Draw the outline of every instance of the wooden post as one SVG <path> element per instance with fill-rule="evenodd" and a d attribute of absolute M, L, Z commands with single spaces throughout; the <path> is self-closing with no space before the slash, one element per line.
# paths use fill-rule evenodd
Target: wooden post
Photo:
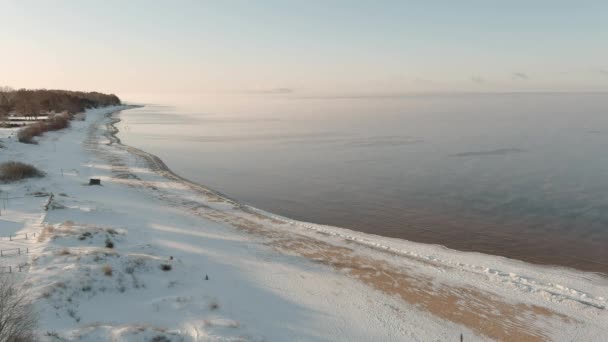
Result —
<path fill-rule="evenodd" d="M 44 207 L 45 211 L 48 211 L 52 203 L 54 195 L 52 192 L 50 195 L 47 203 Z"/>

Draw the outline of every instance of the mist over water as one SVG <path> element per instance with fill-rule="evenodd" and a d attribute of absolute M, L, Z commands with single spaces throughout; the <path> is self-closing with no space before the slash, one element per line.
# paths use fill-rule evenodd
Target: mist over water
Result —
<path fill-rule="evenodd" d="M 182 176 L 222 192 L 242 202 L 295 219 L 338 226 L 375 234 L 500 255 L 538 263 L 562 265 L 608 273 L 608 96 L 604 94 L 514 94 L 436 95 L 389 97 L 300 98 L 293 95 L 254 94 L 248 95 L 152 95 L 132 98 L 147 103 L 146 107 L 122 112 L 119 135 L 123 142 L 157 155 Z"/>

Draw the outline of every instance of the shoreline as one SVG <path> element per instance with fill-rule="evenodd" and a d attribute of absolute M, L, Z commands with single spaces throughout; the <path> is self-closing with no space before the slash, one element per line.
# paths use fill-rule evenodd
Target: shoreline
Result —
<path fill-rule="evenodd" d="M 199 183 L 195 182 L 180 175 L 174 171 L 159 157 L 151 153 L 129 145 L 122 144 L 121 140 L 117 135 L 121 132 L 116 125 L 122 121 L 119 111 L 109 115 L 111 120 L 107 123 L 108 139 L 122 148 L 146 160 L 151 170 L 162 172 L 166 176 L 174 180 L 182 182 L 206 195 L 210 194 L 214 196 L 217 196 L 229 201 L 243 210 L 254 212 L 279 220 L 285 221 L 315 230 L 330 231 L 340 229 L 345 231 L 339 235 L 354 242 L 359 242 L 367 246 L 374 245 L 373 240 L 378 238 L 383 239 L 394 239 L 411 243 L 417 243 L 425 245 L 434 246 L 463 253 L 473 253 L 493 257 L 504 258 L 537 266 L 558 269 L 570 270 L 574 272 L 582 272 L 600 276 L 608 279 L 608 272 L 596 271 L 580 268 L 566 264 L 551 263 L 545 262 L 535 262 L 533 256 L 527 259 L 520 259 L 511 257 L 506 255 L 492 254 L 485 251 L 472 249 L 465 250 L 449 247 L 440 243 L 426 242 L 420 242 L 403 238 L 382 235 L 356 230 L 355 229 L 310 222 L 297 220 L 256 207 L 252 205 L 240 203 L 237 199 L 232 198 L 225 194 Z M 397 253 L 402 253 L 390 247 L 386 246 L 379 246 L 378 248 Z M 584 260 L 589 263 L 589 262 L 608 267 L 608 266 L 600 261 Z M 360 234 L 364 236 L 364 239 L 350 238 L 354 234 Z M 145 105 L 140 105 L 139 107 L 145 107 Z"/>
<path fill-rule="evenodd" d="M 228 201 L 232 204 L 240 207 L 244 207 L 244 205 L 224 194 L 218 191 L 209 188 L 201 184 L 192 181 L 176 173 L 160 158 L 153 154 L 132 146 L 126 145 L 122 143 L 120 138 L 117 136 L 120 131 L 115 125 L 122 121 L 118 116 L 123 110 L 108 114 L 110 121 L 106 124 L 107 130 L 106 136 L 110 141 L 108 145 L 112 145 L 115 144 L 128 151 L 146 160 L 151 170 L 162 172 L 164 176 L 172 178 L 175 180 L 182 182 L 206 195 L 211 194 L 222 198 Z"/>
<path fill-rule="evenodd" d="M 174 172 L 158 157 L 152 154 L 130 146 L 121 144 L 119 138 L 115 136 L 120 132 L 114 125 L 121 121 L 115 116 L 120 115 L 119 111 L 111 120 L 111 136 L 124 148 L 147 160 L 150 165 L 160 171 L 162 175 L 184 183 L 204 195 L 218 196 L 227 200 L 240 210 L 272 220 L 310 231 L 314 233 L 341 239 L 350 244 L 354 243 L 362 248 L 368 248 L 379 252 L 406 258 L 412 258 L 432 266 L 443 263 L 464 268 L 469 268 L 468 272 L 479 272 L 496 276 L 504 282 L 506 278 L 523 280 L 523 282 L 528 283 L 527 277 L 520 277 L 512 272 L 505 272 L 488 267 L 457 262 L 449 258 L 444 259 L 433 254 L 446 253 L 454 258 L 480 260 L 486 259 L 489 265 L 513 264 L 526 269 L 534 269 L 542 273 L 564 274 L 596 278 L 601 282 L 608 280 L 608 276 L 603 273 L 587 271 L 561 265 L 536 264 L 516 259 L 473 251 L 459 251 L 442 245 L 417 242 L 356 231 L 350 229 L 298 221 L 241 203 L 202 185 L 184 178 Z M 606 310 L 606 305 L 588 302 L 583 299 L 582 303 L 601 310 Z M 544 283 L 552 287 L 563 288 L 563 286 L 549 283 Z M 420 253 L 412 250 L 418 248 L 424 252 Z M 604 297 L 599 298 L 604 301 Z"/>
<path fill-rule="evenodd" d="M 24 274 L 41 314 L 41 331 L 53 331 L 66 340 L 104 341 L 112 336 L 124 341 L 149 339 L 158 334 L 185 341 L 238 339 L 257 340 L 453 340 L 463 333 L 466 341 L 486 340 L 567 341 L 578 338 L 601 341 L 608 321 L 608 280 L 597 275 L 569 269 L 540 266 L 496 256 L 452 250 L 448 248 L 367 234 L 346 229 L 295 221 L 238 203 L 173 173 L 160 159 L 146 152 L 121 144 L 114 125 L 122 108 L 91 111 L 84 122 L 76 122 L 70 129 L 45 135 L 36 147 L 9 143 L 6 153 L 37 164 L 47 171 L 47 177 L 12 185 L 11 194 L 23 194 L 23 204 L 11 206 L 0 222 L 15 222 L 15 232 L 39 232 L 41 238 L 19 241 L 32 252 L 21 257 L 31 265 Z M 40 189 L 56 194 L 48 212 L 41 211 L 42 200 L 27 194 Z M 89 178 L 100 178 L 102 187 L 85 186 Z M 1 248 L 18 242 L 0 240 Z M 0 258 L 1 266 L 16 259 Z M 103 246 L 111 238 L 112 247 Z"/>

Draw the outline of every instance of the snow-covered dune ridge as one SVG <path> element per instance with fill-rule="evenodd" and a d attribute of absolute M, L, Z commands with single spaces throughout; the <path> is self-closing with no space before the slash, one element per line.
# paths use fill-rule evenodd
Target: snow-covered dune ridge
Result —
<path fill-rule="evenodd" d="M 70 129 L 45 134 L 36 146 L 16 143 L 13 129 L 0 129 L 0 161 L 17 160 L 33 164 L 47 174 L 42 178 L 0 185 L 3 204 L 0 220 L 0 249 L 27 253 L 10 252 L 0 257 L 0 270 L 17 267 L 17 272 L 1 275 L 23 280 L 35 300 L 40 316 L 39 339 L 50 341 L 195 341 L 226 340 L 283 341 L 287 340 L 326 341 L 434 341 L 457 340 L 462 333 L 466 340 L 514 340 L 603 341 L 608 331 L 608 280 L 605 276 L 564 268 L 532 265 L 515 260 L 366 234 L 340 228 L 299 222 L 245 205 L 174 174 L 161 160 L 141 150 L 120 144 L 115 125 L 126 106 L 88 110 L 85 121 L 75 121 Z M 100 178 L 102 186 L 87 186 L 89 178 Z"/>

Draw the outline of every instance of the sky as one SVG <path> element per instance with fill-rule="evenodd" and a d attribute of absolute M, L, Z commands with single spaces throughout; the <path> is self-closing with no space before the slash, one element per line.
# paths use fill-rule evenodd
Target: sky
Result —
<path fill-rule="evenodd" d="M 0 84 L 17 88 L 59 88 L 124 93 L 227 93 L 282 94 L 293 96 L 382 96 L 393 94 L 438 92 L 461 92 L 608 91 L 608 1 L 516 1 L 448 1 L 359 1 L 355 0 L 263 1 L 61 1 L 0 0 Z"/>

